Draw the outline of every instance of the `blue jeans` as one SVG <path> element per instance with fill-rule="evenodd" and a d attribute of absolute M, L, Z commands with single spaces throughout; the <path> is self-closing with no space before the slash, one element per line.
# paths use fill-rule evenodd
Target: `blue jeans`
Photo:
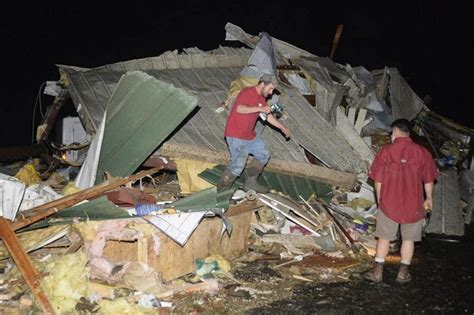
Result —
<path fill-rule="evenodd" d="M 230 137 L 225 137 L 229 147 L 231 157 L 231 161 L 228 167 L 232 174 L 236 176 L 240 176 L 245 167 L 247 159 L 249 154 L 253 155 L 253 157 L 263 165 L 267 163 L 270 157 L 269 152 L 265 143 L 258 135 L 255 139 L 251 140 L 246 140 Z"/>

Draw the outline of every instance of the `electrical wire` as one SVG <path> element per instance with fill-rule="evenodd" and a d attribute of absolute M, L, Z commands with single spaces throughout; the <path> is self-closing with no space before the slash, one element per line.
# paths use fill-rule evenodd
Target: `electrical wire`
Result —
<path fill-rule="evenodd" d="M 33 110 L 32 125 L 32 144 L 34 144 L 35 127 L 36 109 L 39 103 L 40 108 L 40 112 L 42 119 L 44 116 L 44 114 L 42 109 L 41 92 L 42 88 L 46 85 L 47 82 L 45 81 L 43 82 L 42 82 L 38 90 L 37 96 L 35 102 Z"/>

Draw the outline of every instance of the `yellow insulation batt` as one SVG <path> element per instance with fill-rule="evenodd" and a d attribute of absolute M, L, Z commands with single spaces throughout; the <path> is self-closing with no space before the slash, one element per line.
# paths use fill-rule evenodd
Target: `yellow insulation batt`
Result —
<path fill-rule="evenodd" d="M 198 161 L 193 160 L 181 159 L 175 159 L 176 163 L 178 172 L 178 179 L 182 195 L 183 194 L 188 194 L 206 189 L 214 186 L 205 180 L 199 177 L 198 174 L 202 172 L 208 168 L 213 168 L 216 164 Z"/>

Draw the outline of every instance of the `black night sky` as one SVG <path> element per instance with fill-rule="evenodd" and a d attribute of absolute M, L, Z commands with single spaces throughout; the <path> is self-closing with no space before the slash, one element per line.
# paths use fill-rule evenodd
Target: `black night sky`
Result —
<path fill-rule="evenodd" d="M 9 2 L 3 5 L 0 22 L 0 38 L 2 42 L 2 73 L 0 117 L 1 146 L 31 144 L 33 109 L 40 85 L 47 80 L 58 80 L 59 74 L 55 64 L 64 64 L 82 67 L 95 67 L 115 62 L 158 55 L 168 50 L 196 47 L 207 51 L 222 45 L 236 45 L 225 42 L 225 23 L 232 22 L 251 34 L 267 31 L 270 35 L 320 56 L 328 56 L 336 27 L 342 23 L 344 28 L 334 60 L 340 64 L 361 65 L 370 70 L 382 68 L 386 65 L 397 68 L 421 98 L 428 94 L 432 97 L 431 109 L 460 123 L 474 128 L 472 85 L 469 76 L 473 43 L 471 10 L 445 2 L 436 5 L 431 1 L 380 1 L 368 3 L 361 1 L 345 2 L 341 1 L 311 2 L 314 9 L 309 8 L 310 2 L 287 1 L 282 3 L 266 1 L 243 2 L 230 0 L 213 2 L 183 1 L 174 2 L 155 1 L 150 5 L 116 1 L 108 4 L 79 1 L 47 2 Z M 42 95 L 43 110 L 51 103 L 52 97 Z M 71 108 L 65 108 L 62 114 L 75 113 Z M 41 118 L 37 111 L 36 122 Z"/>

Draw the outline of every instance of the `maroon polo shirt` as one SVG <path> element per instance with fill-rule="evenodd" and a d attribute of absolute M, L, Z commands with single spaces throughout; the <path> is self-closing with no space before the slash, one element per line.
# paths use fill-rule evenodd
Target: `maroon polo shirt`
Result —
<path fill-rule="evenodd" d="M 224 136 L 229 137 L 237 138 L 245 140 L 253 140 L 256 136 L 254 129 L 255 125 L 260 113 L 242 114 L 238 113 L 237 110 L 238 105 L 244 105 L 253 107 L 266 106 L 266 99 L 258 93 L 255 86 L 251 86 L 243 89 L 236 98 L 227 121 L 225 129 Z"/>
<path fill-rule="evenodd" d="M 409 223 L 414 223 L 420 220 L 424 217 L 424 210 L 423 206 L 424 198 L 424 189 L 423 184 L 433 182 L 439 174 L 434 161 L 428 150 L 412 141 L 409 137 L 395 138 L 394 143 L 385 145 L 376 156 L 373 162 L 369 173 L 369 177 L 378 182 L 382 183 L 381 188 L 379 202 L 379 206 L 386 216 L 396 222 L 404 224 Z"/>

